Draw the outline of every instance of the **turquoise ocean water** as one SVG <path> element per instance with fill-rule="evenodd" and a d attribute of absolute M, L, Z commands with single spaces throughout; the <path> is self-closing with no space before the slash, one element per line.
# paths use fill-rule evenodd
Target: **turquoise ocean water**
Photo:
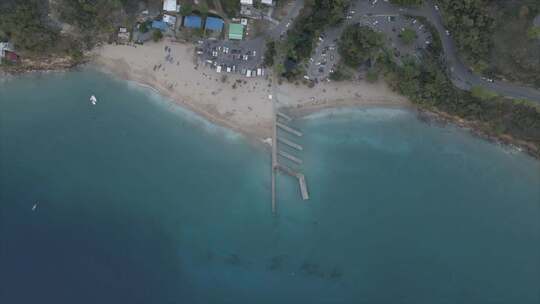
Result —
<path fill-rule="evenodd" d="M 278 178 L 278 217 L 270 216 L 270 153 L 247 142 L 242 136 L 213 125 L 169 103 L 151 91 L 94 71 L 85 71 L 25 76 L 0 83 L 0 303 L 459 303 L 540 303 L 540 162 L 518 152 L 476 138 L 454 127 L 430 126 L 417 120 L 414 113 L 399 109 L 348 109 L 318 113 L 295 122 L 305 132 L 303 160 L 312 200 L 301 202 L 297 184 L 285 175 Z M 90 106 L 89 95 L 97 94 L 98 106 Z M 31 210 L 35 201 L 39 201 L 36 211 Z"/>

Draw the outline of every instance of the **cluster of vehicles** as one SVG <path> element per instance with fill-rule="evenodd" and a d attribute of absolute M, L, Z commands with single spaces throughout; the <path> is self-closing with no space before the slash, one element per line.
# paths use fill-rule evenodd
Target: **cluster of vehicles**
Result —
<path fill-rule="evenodd" d="M 260 56 L 256 50 L 246 49 L 232 45 L 203 45 L 204 43 L 199 42 L 201 46 L 197 49 L 197 53 L 205 64 L 212 67 L 218 73 L 233 73 L 240 74 L 246 77 L 250 77 L 265 76 L 265 69 L 259 66 L 261 65 Z"/>
<path fill-rule="evenodd" d="M 250 59 L 250 55 L 251 56 L 255 57 L 257 53 L 253 50 L 254 51 L 248 51 L 244 53 L 239 49 L 231 49 L 230 47 L 222 46 L 218 46 L 216 47 L 215 47 L 210 50 L 212 59 L 215 59 L 219 57 L 221 53 L 227 55 L 228 55 L 234 60 L 242 60 L 246 61 Z M 202 54 L 202 50 L 201 53 L 198 54 Z"/>
<path fill-rule="evenodd" d="M 207 66 L 208 65 L 215 69 L 217 73 L 238 73 L 249 78 L 250 77 L 261 77 L 265 76 L 265 69 L 260 67 L 251 69 L 245 68 L 239 68 L 235 65 L 218 64 L 217 61 L 214 61 L 210 59 L 206 60 Z"/>

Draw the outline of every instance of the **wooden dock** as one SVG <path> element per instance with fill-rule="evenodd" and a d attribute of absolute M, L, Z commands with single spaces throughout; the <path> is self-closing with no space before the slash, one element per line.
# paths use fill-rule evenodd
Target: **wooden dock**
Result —
<path fill-rule="evenodd" d="M 277 137 L 278 142 L 280 142 L 286 145 L 299 151 L 303 151 L 303 147 L 300 145 L 289 140 L 285 138 L 279 137 Z"/>
<path fill-rule="evenodd" d="M 291 117 L 283 113 L 278 111 L 277 114 L 277 116 L 287 121 L 288 122 L 289 122 L 293 119 Z"/>
<path fill-rule="evenodd" d="M 290 133 L 300 137 L 303 135 L 302 132 L 299 131 L 280 122 L 276 122 L 277 127 L 278 127 Z"/>
<path fill-rule="evenodd" d="M 280 150 L 278 151 L 278 155 L 279 155 L 289 160 L 298 164 L 302 164 L 302 160 L 284 151 Z"/>
<path fill-rule="evenodd" d="M 309 196 L 307 188 L 307 183 L 306 183 L 304 174 L 298 173 L 297 176 L 300 186 L 301 193 L 303 201 L 304 200 L 308 200 L 309 198 Z"/>
<path fill-rule="evenodd" d="M 305 178 L 305 176 L 301 173 L 295 171 L 286 166 L 282 165 L 278 163 L 277 168 L 278 169 L 287 174 L 298 179 L 301 195 L 303 200 L 307 200 L 309 199 L 309 195 Z"/>

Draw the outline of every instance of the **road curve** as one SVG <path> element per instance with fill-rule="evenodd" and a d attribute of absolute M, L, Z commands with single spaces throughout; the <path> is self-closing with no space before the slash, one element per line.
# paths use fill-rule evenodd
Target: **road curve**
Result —
<path fill-rule="evenodd" d="M 405 8 L 400 10 L 399 13 L 406 13 L 412 15 L 425 17 L 428 21 L 432 23 L 440 35 L 446 61 L 452 82 L 459 88 L 469 90 L 474 86 L 479 86 L 505 96 L 517 99 L 526 99 L 534 102 L 540 104 L 540 90 L 507 82 L 496 80 L 492 82 L 486 80 L 470 71 L 460 59 L 455 45 L 451 36 L 446 35 L 446 30 L 443 24 L 442 18 L 440 14 L 434 7 L 432 1 L 426 0 L 421 8 Z"/>

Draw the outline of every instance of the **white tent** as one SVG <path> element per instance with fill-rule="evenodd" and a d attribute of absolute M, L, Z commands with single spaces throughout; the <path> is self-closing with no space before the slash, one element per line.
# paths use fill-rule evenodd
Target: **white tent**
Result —
<path fill-rule="evenodd" d="M 253 5 L 253 0 L 240 0 L 240 3 L 243 5 Z"/>
<path fill-rule="evenodd" d="M 176 17 L 174 16 L 169 15 L 165 14 L 163 16 L 163 22 L 164 22 L 170 25 L 174 26 L 176 23 Z"/>
<path fill-rule="evenodd" d="M 177 1 L 175 0 L 164 0 L 163 3 L 163 9 L 164 11 L 173 12 L 177 12 Z"/>
<path fill-rule="evenodd" d="M 273 4 L 273 0 L 261 0 L 262 3 L 268 5 L 272 6 L 271 5 Z"/>

